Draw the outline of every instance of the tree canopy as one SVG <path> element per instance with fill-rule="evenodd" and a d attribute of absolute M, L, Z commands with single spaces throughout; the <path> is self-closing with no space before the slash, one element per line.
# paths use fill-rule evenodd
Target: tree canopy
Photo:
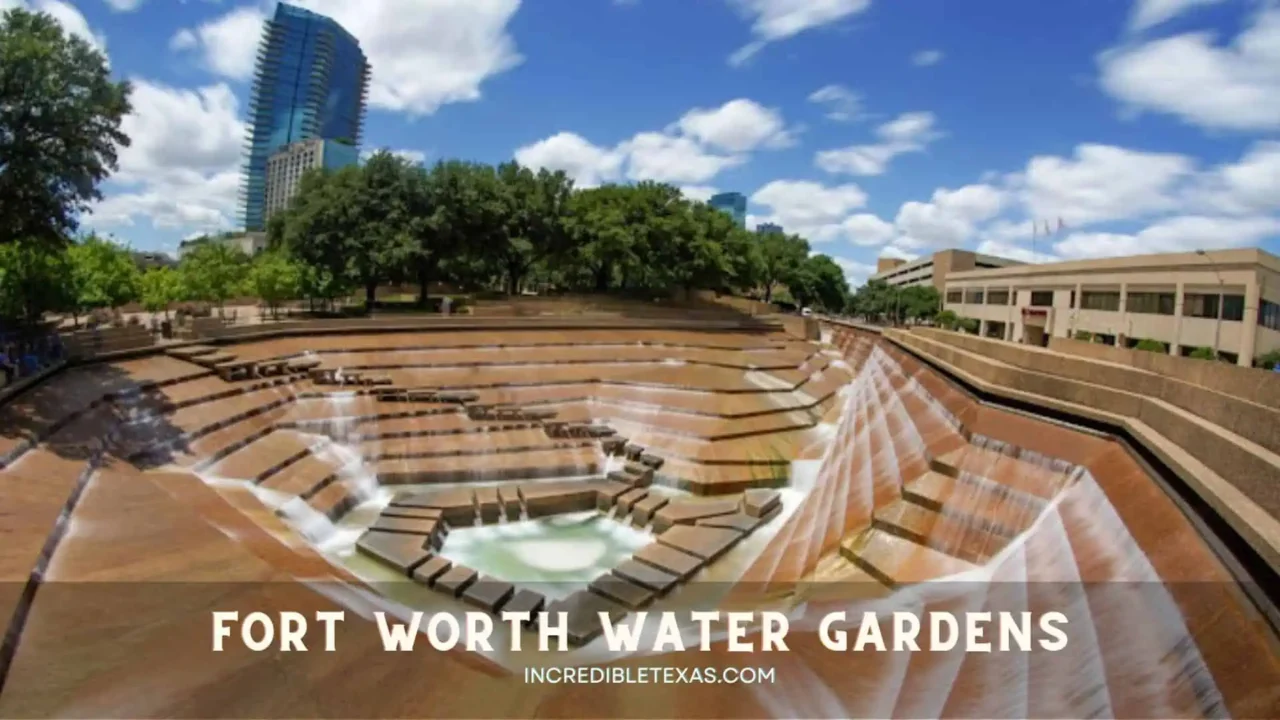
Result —
<path fill-rule="evenodd" d="M 86 41 L 64 31 L 51 15 L 12 9 L 0 14 L 0 219 L 0 244 L 24 241 L 60 246 L 72 237 L 78 226 L 78 215 L 101 196 L 98 186 L 117 166 L 117 148 L 129 146 L 129 139 L 121 128 L 122 117 L 130 111 L 128 83 L 112 81 L 106 57 Z"/>
<path fill-rule="evenodd" d="M 618 292 L 657 297 L 703 289 L 749 293 L 759 290 L 768 298 L 779 283 L 801 287 L 805 302 L 838 311 L 849 291 L 840 267 L 824 255 L 809 256 L 809 244 L 800 237 L 753 233 L 737 226 L 729 216 L 685 197 L 673 186 L 650 182 L 578 190 L 563 172 L 535 171 L 512 161 L 494 166 L 450 160 L 425 168 L 383 151 L 372 156 L 363 166 L 307 172 L 291 205 L 268 221 L 269 242 L 284 249 L 298 262 L 303 292 L 314 297 L 332 297 L 362 287 L 370 304 L 379 283 L 409 281 L 417 283 L 424 302 L 429 281 L 445 280 L 465 289 L 500 289 L 513 295 L 531 287 L 568 291 Z"/>

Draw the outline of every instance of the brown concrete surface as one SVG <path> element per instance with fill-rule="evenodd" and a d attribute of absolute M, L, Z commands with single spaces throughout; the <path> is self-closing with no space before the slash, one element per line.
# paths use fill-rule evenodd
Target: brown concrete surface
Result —
<path fill-rule="evenodd" d="M 279 381 L 222 381 L 194 362 L 154 354 L 133 360 L 71 368 L 0 406 L 0 569 L 7 583 L 0 609 L 18 640 L 4 674 L 0 716 L 178 717 L 247 716 L 398 715 L 535 717 L 652 716 L 815 716 L 825 712 L 795 692 L 817 682 L 840 716 L 996 716 L 1010 686 L 988 684 L 991 677 L 1010 677 L 999 656 L 910 659 L 905 667 L 871 654 L 831 654 L 804 628 L 787 637 L 792 652 L 755 662 L 724 649 L 618 660 L 616 666 L 772 665 L 784 682 L 766 690 L 717 685 L 672 687 L 528 686 L 503 666 L 467 652 L 384 653 L 370 622 L 356 617 L 340 632 L 341 653 L 310 653 L 287 664 L 275 653 L 207 653 L 209 609 L 314 610 L 340 606 L 302 581 L 359 584 L 299 536 L 254 490 L 302 500 L 319 513 L 341 518 L 356 497 L 347 473 L 360 462 L 384 483 L 504 480 L 498 487 L 422 490 L 396 497 L 358 547 L 422 584 L 488 609 L 540 608 L 541 594 L 452 565 L 435 553 L 444 525 L 594 508 L 621 489 L 603 478 L 533 484 L 534 477 L 601 474 L 605 458 L 598 441 L 566 445 L 530 424 L 472 420 L 453 402 L 386 402 L 290 375 Z M 959 572 L 1002 571 L 1015 561 L 1031 580 L 1063 567 L 1102 585 L 1126 577 L 1138 556 L 1167 588 L 1228 713 L 1241 718 L 1276 717 L 1280 669 L 1274 634 L 1239 589 L 1237 579 L 1158 483 L 1116 441 L 982 405 L 895 344 L 860 331 L 835 329 L 841 363 L 782 333 L 733 327 L 525 329 L 499 323 L 471 330 L 279 337 L 220 346 L 241 360 L 259 362 L 317 352 L 323 367 L 359 368 L 407 383 L 476 392 L 476 401 L 555 409 L 559 420 L 612 426 L 631 443 L 664 460 L 654 482 L 729 497 L 649 503 L 658 539 L 585 590 L 546 609 L 567 612 L 576 643 L 600 634 L 596 610 L 622 615 L 712 566 L 755 524 L 778 511 L 777 496 L 747 489 L 783 483 L 792 458 L 819 464 L 811 487 L 765 540 L 738 582 L 742 597 L 809 596 L 808 618 L 836 601 L 810 589 L 825 577 L 867 587 L 866 598 Z M 1215 714 L 1186 678 L 1136 682 L 1123 648 L 1168 640 L 1099 610 L 1097 658 L 1065 654 L 1035 671 L 1055 684 L 1027 684 L 1027 715 L 1072 716 L 1086 711 L 1062 679 L 1091 662 L 1104 669 L 1106 706 L 1118 716 L 1207 717 Z M 1237 439 L 1201 430 L 1178 401 L 1145 411 L 1140 385 L 1080 389 L 1046 372 L 1020 390 L 1140 422 L 1167 441 L 1165 456 L 1187 455 L 1240 495 L 1264 494 L 1249 461 L 1230 456 Z M 994 387 L 1015 377 L 1015 366 L 918 337 L 912 349 L 930 349 Z M 77 583 L 99 582 L 92 613 Z M 187 582 L 168 592 L 128 588 Z M 1104 587 L 1089 598 L 1099 609 L 1109 602 Z M 896 683 L 900 690 L 887 706 L 880 690 Z M 956 679 L 947 687 L 930 683 L 940 672 Z"/>

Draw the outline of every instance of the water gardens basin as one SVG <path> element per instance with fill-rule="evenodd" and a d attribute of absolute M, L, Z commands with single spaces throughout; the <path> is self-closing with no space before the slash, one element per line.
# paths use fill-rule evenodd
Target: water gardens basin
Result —
<path fill-rule="evenodd" d="M 555 717 L 1271 717 L 1280 680 L 1274 637 L 1225 561 L 1142 463 L 1115 439 L 981 403 L 907 352 L 871 333 L 831 325 L 816 342 L 761 321 L 652 319 L 637 324 L 515 320 L 507 326 L 265 337 L 71 368 L 0 407 L 5 578 L 15 590 L 1 597 L 10 625 L 0 716 L 384 716 Z M 766 658 L 779 678 L 769 686 L 583 687 L 525 685 L 519 668 L 548 663 L 635 666 L 743 665 L 718 642 L 709 651 L 616 658 L 602 648 L 588 616 L 688 606 L 692 599 L 734 609 L 781 609 L 791 617 L 790 652 Z M 832 611 L 899 608 L 1065 609 L 1082 632 L 1056 656 L 834 654 L 817 643 L 817 619 Z M 562 608 L 574 617 L 572 652 L 382 653 L 370 611 L 449 613 L 519 607 Z M 351 612 L 339 652 L 282 659 L 278 654 L 208 653 L 208 609 L 346 608 Z"/>

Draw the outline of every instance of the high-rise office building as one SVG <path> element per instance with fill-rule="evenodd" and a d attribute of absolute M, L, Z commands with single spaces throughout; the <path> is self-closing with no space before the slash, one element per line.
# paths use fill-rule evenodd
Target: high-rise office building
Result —
<path fill-rule="evenodd" d="M 741 227 L 745 228 L 747 199 L 743 194 L 736 192 L 727 192 L 712 196 L 708 202 L 711 207 L 726 213 L 733 217 L 736 223 Z"/>
<path fill-rule="evenodd" d="M 782 226 L 772 223 L 761 223 L 756 226 L 756 232 L 759 234 L 783 234 L 784 230 Z"/>
<path fill-rule="evenodd" d="M 370 68 L 356 38 L 330 18 L 280 2 L 273 17 L 266 23 L 259 53 L 249 113 L 246 154 L 241 190 L 243 222 L 246 230 L 255 231 L 265 228 L 268 160 L 285 145 L 311 139 L 332 140 L 357 150 L 360 143 Z"/>
<path fill-rule="evenodd" d="M 269 221 L 272 215 L 286 208 L 297 191 L 301 177 L 307 170 L 315 168 L 334 169 L 358 163 L 358 151 L 356 147 L 341 141 L 313 138 L 288 144 L 273 153 L 268 160 L 265 178 L 264 221 Z"/>

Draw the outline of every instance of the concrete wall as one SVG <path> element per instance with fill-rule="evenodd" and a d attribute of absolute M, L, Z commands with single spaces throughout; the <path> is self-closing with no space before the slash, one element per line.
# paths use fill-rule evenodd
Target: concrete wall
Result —
<path fill-rule="evenodd" d="M 135 326 L 109 327 L 78 331 L 62 335 L 62 339 L 69 357 L 76 360 L 84 360 L 99 355 L 154 346 L 155 338 L 148 327 L 141 325 Z"/>
<path fill-rule="evenodd" d="M 1136 419 L 1219 476 L 1274 517 L 1280 516 L 1280 405 L 1265 406 L 1187 382 L 1137 368 L 941 330 L 916 329 L 910 332 L 886 331 L 886 336 L 906 347 L 936 359 L 988 385 L 1072 404 L 1068 411 L 1108 421 L 1107 415 Z"/>
<path fill-rule="evenodd" d="M 1061 353 L 1125 365 L 1271 408 L 1280 408 L 1280 373 L 1157 353 L 1126 349 L 1100 344 L 1054 337 L 1050 340 L 1049 349 Z"/>

